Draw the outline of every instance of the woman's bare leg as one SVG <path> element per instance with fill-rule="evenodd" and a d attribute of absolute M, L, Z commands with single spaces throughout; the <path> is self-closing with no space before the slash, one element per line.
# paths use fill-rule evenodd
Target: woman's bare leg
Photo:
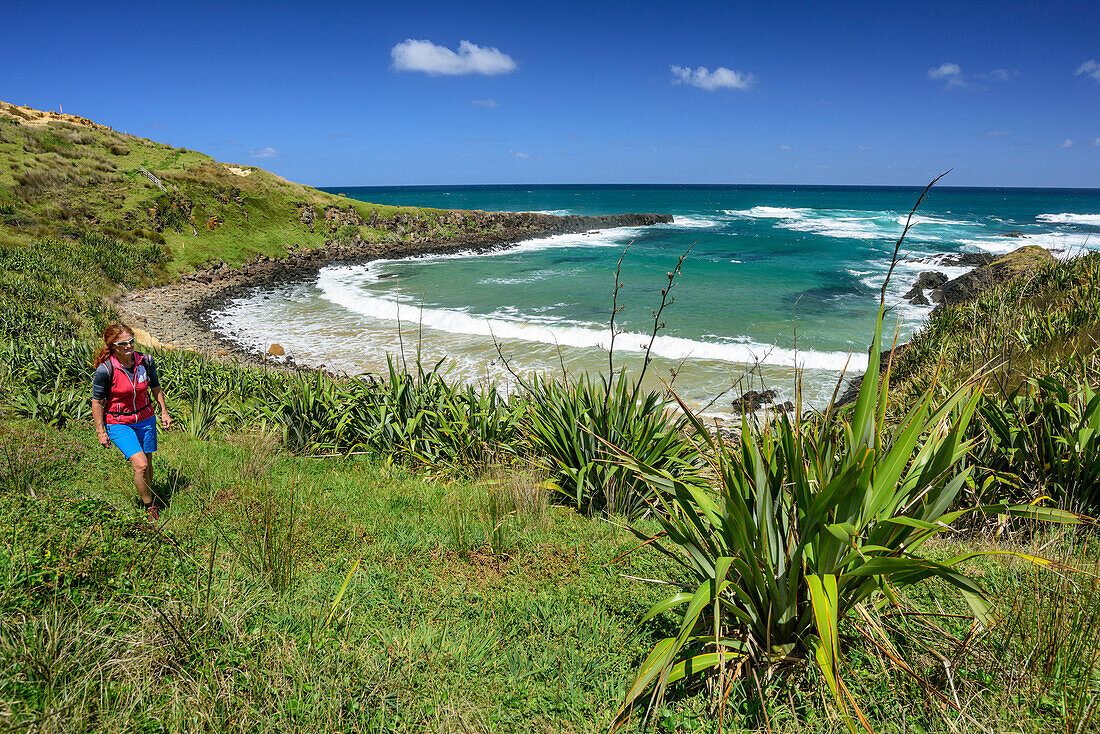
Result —
<path fill-rule="evenodd" d="M 139 452 L 130 457 L 130 462 L 134 472 L 134 480 L 135 488 L 141 499 L 145 505 L 151 504 L 153 500 L 151 490 L 151 482 L 152 468 L 149 456 L 143 452 Z"/>
<path fill-rule="evenodd" d="M 153 495 L 152 489 L 154 485 L 153 482 L 153 454 L 146 454 L 147 460 L 147 465 L 144 473 L 145 475 L 146 487 L 152 499 Z"/>

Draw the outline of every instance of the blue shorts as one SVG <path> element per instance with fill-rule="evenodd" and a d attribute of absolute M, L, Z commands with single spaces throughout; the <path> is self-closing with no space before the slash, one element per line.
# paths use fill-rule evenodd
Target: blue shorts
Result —
<path fill-rule="evenodd" d="M 147 455 L 157 451 L 156 415 L 134 424 L 106 424 L 105 427 L 109 438 L 124 455 L 128 461 L 134 454 L 144 451 Z"/>

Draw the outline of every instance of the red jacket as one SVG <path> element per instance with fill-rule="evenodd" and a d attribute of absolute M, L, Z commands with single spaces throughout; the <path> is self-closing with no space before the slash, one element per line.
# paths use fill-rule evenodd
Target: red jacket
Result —
<path fill-rule="evenodd" d="M 148 375 L 143 364 L 143 354 L 134 351 L 133 381 L 114 355 L 110 356 L 112 381 L 109 395 L 105 402 L 105 421 L 109 424 L 134 424 L 152 417 L 156 412 L 149 395 L 148 384 Z"/>

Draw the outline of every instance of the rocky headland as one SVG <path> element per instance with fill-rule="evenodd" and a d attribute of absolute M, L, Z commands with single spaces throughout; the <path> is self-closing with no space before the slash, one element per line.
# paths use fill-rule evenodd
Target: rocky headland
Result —
<path fill-rule="evenodd" d="M 973 269 L 953 279 L 949 279 L 945 274 L 935 271 L 921 272 L 913 287 L 903 296 L 912 303 L 922 305 L 936 304 L 933 314 L 942 308 L 967 302 L 976 298 L 994 286 L 1024 275 L 1038 267 L 1055 259 L 1051 252 L 1038 246 L 1028 245 L 999 256 L 977 253 L 968 253 L 943 256 L 936 261 L 938 265 L 960 267 L 972 266 Z M 863 379 L 861 375 L 849 380 L 848 386 L 837 400 L 837 405 L 842 406 L 855 401 Z M 899 344 L 891 350 L 882 351 L 880 362 L 880 371 L 885 372 L 891 360 L 901 355 L 906 348 L 907 344 Z"/>
<path fill-rule="evenodd" d="M 922 272 L 913 286 L 904 296 L 909 302 L 920 305 L 950 306 L 971 300 L 990 288 L 1027 272 L 1054 259 L 1050 251 L 1035 245 L 1028 245 L 999 256 L 980 253 L 967 253 L 940 257 L 936 261 L 936 265 L 959 267 L 972 267 L 973 269 L 953 279 L 935 270 Z"/>

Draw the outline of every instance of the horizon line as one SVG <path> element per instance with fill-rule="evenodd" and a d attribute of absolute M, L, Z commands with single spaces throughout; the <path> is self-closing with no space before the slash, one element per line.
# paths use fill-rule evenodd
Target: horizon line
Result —
<path fill-rule="evenodd" d="M 926 184 L 834 184 L 812 183 L 686 183 L 682 182 L 648 183 L 633 183 L 623 182 L 601 183 L 564 182 L 546 183 L 502 183 L 491 183 L 393 184 L 362 184 L 310 185 L 315 189 L 329 191 L 342 188 L 483 188 L 506 187 L 691 187 L 699 188 L 716 187 L 781 187 L 804 188 L 865 188 L 888 189 L 909 189 L 922 190 Z M 937 185 L 933 189 L 978 189 L 1001 190 L 1007 189 L 1100 192 L 1100 187 L 1019 185 L 957 185 L 943 184 Z"/>

